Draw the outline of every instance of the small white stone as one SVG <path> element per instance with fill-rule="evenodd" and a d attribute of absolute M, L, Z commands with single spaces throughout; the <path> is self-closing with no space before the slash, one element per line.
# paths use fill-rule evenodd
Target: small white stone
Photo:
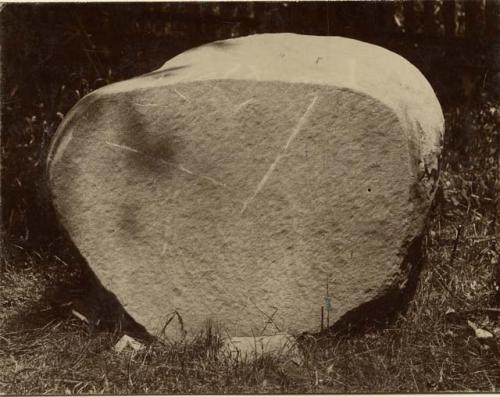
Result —
<path fill-rule="evenodd" d="M 114 349 L 117 353 L 121 353 L 126 347 L 131 347 L 134 351 L 138 351 L 144 348 L 144 345 L 133 338 L 125 334 L 126 335 L 123 335 L 121 339 L 115 344 Z"/>
<path fill-rule="evenodd" d="M 474 323 L 473 322 L 468 320 L 467 322 L 470 327 L 474 330 L 475 334 L 478 339 L 488 339 L 493 337 L 493 334 L 490 332 L 480 328 Z"/>
<path fill-rule="evenodd" d="M 85 316 L 76 310 L 74 309 L 71 310 L 71 311 L 73 315 L 79 319 L 80 320 L 88 324 L 89 324 L 89 321 L 86 316 Z"/>

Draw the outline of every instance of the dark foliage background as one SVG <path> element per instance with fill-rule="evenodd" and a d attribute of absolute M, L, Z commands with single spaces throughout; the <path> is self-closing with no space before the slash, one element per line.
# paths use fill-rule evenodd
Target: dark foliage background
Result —
<path fill-rule="evenodd" d="M 52 214 L 46 200 L 44 177 L 45 158 L 50 140 L 63 116 L 81 97 L 100 86 L 151 71 L 184 50 L 215 40 L 262 32 L 290 32 L 319 35 L 342 35 L 384 46 L 404 56 L 418 67 L 432 84 L 445 111 L 448 124 L 446 148 L 457 150 L 460 158 L 453 162 L 467 161 L 467 152 L 476 132 L 470 118 L 472 110 L 498 102 L 499 86 L 499 1 L 419 1 L 415 2 L 376 2 L 228 3 L 18 4 L 5 6 L 1 12 L 2 30 L 1 200 L 2 204 L 1 223 L 2 235 L 15 241 L 44 246 L 54 235 Z"/>

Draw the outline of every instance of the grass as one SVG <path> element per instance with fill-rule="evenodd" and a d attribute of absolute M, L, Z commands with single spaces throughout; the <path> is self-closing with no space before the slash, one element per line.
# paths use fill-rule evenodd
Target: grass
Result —
<path fill-rule="evenodd" d="M 88 325 L 72 315 L 71 310 L 88 293 L 85 276 L 71 258 L 52 246 L 43 250 L 30 248 L 4 241 L 0 278 L 0 392 L 10 394 L 191 393 L 267 393 L 384 392 L 497 391 L 500 387 L 500 312 L 498 236 L 498 149 L 499 137 L 497 111 L 491 103 L 487 103 L 468 117 L 473 138 L 465 148 L 454 149 L 453 142 L 447 140 L 441 175 L 441 185 L 423 239 L 424 260 L 415 293 L 406 310 L 358 329 L 344 330 L 302 337 L 299 342 L 305 360 L 300 367 L 285 357 L 264 357 L 254 360 L 239 360 L 216 353 L 221 340 L 216 335 L 205 333 L 191 342 L 174 345 L 151 341 L 144 350 L 116 352 L 112 348 L 124 331 L 108 326 Z M 494 334 L 490 339 L 477 339 L 467 320 Z M 453 136 L 453 131 L 462 121 L 447 113 L 448 136 Z"/>

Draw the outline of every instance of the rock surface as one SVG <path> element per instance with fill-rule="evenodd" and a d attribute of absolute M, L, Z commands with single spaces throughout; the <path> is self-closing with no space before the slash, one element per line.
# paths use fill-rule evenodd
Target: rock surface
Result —
<path fill-rule="evenodd" d="M 415 67 L 399 56 L 380 47 L 345 38 L 266 34 L 217 42 L 185 52 L 152 73 L 99 89 L 81 100 L 63 121 L 54 140 L 48 162 L 50 184 L 56 209 L 65 228 L 104 286 L 115 294 L 128 312 L 153 334 L 172 335 L 166 322 L 173 317 L 188 334 L 196 333 L 210 322 L 232 336 L 254 336 L 315 331 L 335 323 L 341 316 L 405 283 L 408 273 L 405 256 L 412 241 L 421 233 L 436 186 L 443 128 L 442 110 L 430 85 Z"/>

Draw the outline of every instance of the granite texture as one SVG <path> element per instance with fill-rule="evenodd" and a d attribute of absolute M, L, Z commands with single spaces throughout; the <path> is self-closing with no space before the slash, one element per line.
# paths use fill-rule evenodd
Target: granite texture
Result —
<path fill-rule="evenodd" d="M 421 234 L 436 186 L 444 121 L 438 101 L 425 78 L 403 58 L 382 48 L 343 38 L 275 34 L 250 36 L 196 48 L 173 59 L 154 73 L 99 89 L 81 100 L 64 120 L 55 137 L 48 163 L 49 179 L 55 205 L 63 225 L 104 286 L 115 294 L 128 312 L 151 333 L 174 339 L 194 334 L 210 323 L 232 336 L 254 336 L 317 331 L 336 322 L 342 315 L 405 284 L 409 270 L 405 263 L 408 246 Z"/>

